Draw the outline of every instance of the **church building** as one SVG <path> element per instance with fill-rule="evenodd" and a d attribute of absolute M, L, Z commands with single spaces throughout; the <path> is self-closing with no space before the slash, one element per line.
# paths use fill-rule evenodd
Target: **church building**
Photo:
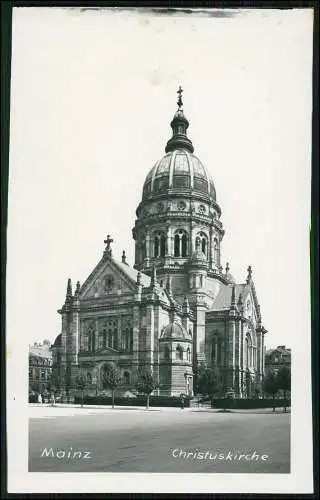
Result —
<path fill-rule="evenodd" d="M 108 235 L 101 259 L 83 284 L 77 281 L 74 292 L 69 278 L 65 301 L 59 312 L 62 320 L 61 333 L 56 339 L 53 348 L 53 376 L 59 379 L 61 389 L 68 390 L 72 385 L 72 380 L 80 374 L 86 378 L 88 392 L 98 393 L 104 390 L 103 375 L 110 361 L 117 365 L 121 373 L 123 394 L 134 390 L 139 368 L 150 368 L 159 385 L 154 394 L 172 396 L 184 393 L 192 396 L 194 392 L 194 375 L 200 365 L 217 368 L 221 374 L 225 392 L 233 392 L 236 397 L 250 397 L 253 384 L 261 382 L 264 372 L 264 338 L 266 331 L 262 324 L 261 314 L 250 265 L 245 282 L 237 284 L 230 273 L 229 265 L 222 266 L 221 249 L 224 232 L 214 183 L 209 172 L 194 153 L 194 147 L 187 133 L 189 123 L 183 111 L 181 86 L 178 91 L 178 108 L 171 122 L 172 134 L 165 147 L 165 155 L 157 161 L 146 176 L 132 234 L 135 242 L 135 262 L 133 268 L 126 263 L 125 251 L 119 261 L 112 253 L 112 238 Z"/>

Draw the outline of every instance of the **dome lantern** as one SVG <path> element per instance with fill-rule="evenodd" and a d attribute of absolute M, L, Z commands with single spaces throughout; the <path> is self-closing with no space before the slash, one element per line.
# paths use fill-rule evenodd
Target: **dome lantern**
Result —
<path fill-rule="evenodd" d="M 177 92 L 179 96 L 177 101 L 178 109 L 174 116 L 174 117 L 170 124 L 173 132 L 171 139 L 167 143 L 165 150 L 166 153 L 173 151 L 177 149 L 185 149 L 192 153 L 193 153 L 194 149 L 193 145 L 191 141 L 187 136 L 186 132 L 189 126 L 189 122 L 184 115 L 183 109 L 182 94 L 183 90 L 180 85 Z"/>

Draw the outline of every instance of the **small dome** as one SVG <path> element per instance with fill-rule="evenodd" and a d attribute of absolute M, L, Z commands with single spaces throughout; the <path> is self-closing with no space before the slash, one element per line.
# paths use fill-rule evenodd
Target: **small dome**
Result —
<path fill-rule="evenodd" d="M 165 194 L 168 189 L 180 189 L 198 192 L 206 195 L 216 200 L 216 192 L 214 184 L 210 174 L 197 157 L 185 149 L 178 149 L 170 151 L 161 159 L 155 164 L 146 177 L 143 189 L 143 200 L 149 197 L 158 194 Z"/>
<path fill-rule="evenodd" d="M 173 338 L 182 339 L 186 339 L 190 340 L 190 336 L 186 329 L 184 328 L 182 324 L 175 321 L 174 322 L 170 322 L 164 329 L 161 335 L 161 339 L 175 339 Z"/>

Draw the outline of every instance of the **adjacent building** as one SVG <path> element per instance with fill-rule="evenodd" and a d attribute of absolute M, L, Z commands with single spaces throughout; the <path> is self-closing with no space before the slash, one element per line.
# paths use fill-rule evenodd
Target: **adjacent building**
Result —
<path fill-rule="evenodd" d="M 29 345 L 29 391 L 32 392 L 43 393 L 49 387 L 51 383 L 52 369 L 52 355 L 50 342 L 46 340 L 42 343 L 34 343 L 33 345 Z"/>
<path fill-rule="evenodd" d="M 74 289 L 69 278 L 64 303 L 58 312 L 61 316 L 61 331 L 52 347 L 55 375 L 60 381 L 61 388 L 67 391 L 71 388 L 73 379 L 80 373 L 85 377 L 89 389 L 96 392 L 104 390 L 103 375 L 110 361 L 116 363 L 121 371 L 124 391 L 133 389 L 139 368 L 151 368 L 159 384 L 158 394 L 171 396 L 183 393 L 194 395 L 194 375 L 200 365 L 217 367 L 223 379 L 225 391 L 233 391 L 238 398 L 251 396 L 252 383 L 261 382 L 264 372 L 264 347 L 266 330 L 263 325 L 259 302 L 249 265 L 245 281 L 237 284 L 227 263 L 223 267 L 222 244 L 224 232 L 215 186 L 210 172 L 194 153 L 194 147 L 187 133 L 189 123 L 183 111 L 181 87 L 178 92 L 178 108 L 171 122 L 172 136 L 166 144 L 164 156 L 156 162 L 146 176 L 132 234 L 135 246 L 135 260 L 133 268 L 128 265 L 124 250 L 120 261 L 114 257 L 112 251 L 112 238 L 108 235 L 104 242 L 106 246 L 100 260 L 82 286 L 78 280 Z"/>
<path fill-rule="evenodd" d="M 277 373 L 281 367 L 286 367 L 291 369 L 291 349 L 286 347 L 285 345 L 281 345 L 273 349 L 267 349 L 265 356 L 265 370 L 266 376 L 270 372 Z"/>

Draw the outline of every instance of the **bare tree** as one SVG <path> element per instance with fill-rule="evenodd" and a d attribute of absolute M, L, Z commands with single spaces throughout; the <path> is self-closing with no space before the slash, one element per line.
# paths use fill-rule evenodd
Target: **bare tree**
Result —
<path fill-rule="evenodd" d="M 102 376 L 102 381 L 104 386 L 111 389 L 112 393 L 112 408 L 114 408 L 115 392 L 116 388 L 122 383 L 122 381 L 118 367 L 113 363 L 108 363 L 108 364 L 105 371 Z"/>
<path fill-rule="evenodd" d="M 148 409 L 149 409 L 149 405 L 150 397 L 151 394 L 158 386 L 157 382 L 156 382 L 152 372 L 150 368 L 146 368 L 144 369 L 139 369 L 138 376 L 136 383 L 136 388 L 139 393 L 145 394 L 147 398 L 146 407 Z"/>

